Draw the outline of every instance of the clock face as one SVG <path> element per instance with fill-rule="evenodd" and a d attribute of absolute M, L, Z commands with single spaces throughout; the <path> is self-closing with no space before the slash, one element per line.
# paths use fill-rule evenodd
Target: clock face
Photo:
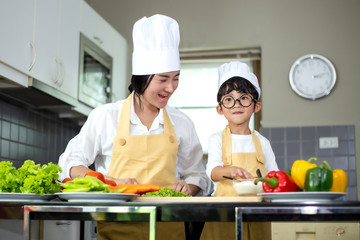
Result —
<path fill-rule="evenodd" d="M 314 100 L 328 95 L 334 87 L 336 80 L 336 72 L 334 67 L 332 63 L 326 58 L 322 56 L 314 54 L 310 54 L 302 57 L 295 61 L 290 70 L 289 77 L 290 84 L 293 90 L 299 95 L 306 98 Z"/>

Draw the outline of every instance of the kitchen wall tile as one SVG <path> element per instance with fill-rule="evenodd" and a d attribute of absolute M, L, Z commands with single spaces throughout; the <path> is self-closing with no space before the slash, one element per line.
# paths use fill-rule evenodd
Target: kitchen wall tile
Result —
<path fill-rule="evenodd" d="M 275 156 L 285 156 L 285 147 L 284 143 L 280 143 L 274 142 L 271 144 L 274 152 Z"/>
<path fill-rule="evenodd" d="M 347 155 L 348 153 L 348 149 L 349 149 L 348 145 L 348 141 L 340 140 L 338 142 L 339 145 L 338 148 L 333 149 L 333 154 L 336 155 Z"/>
<path fill-rule="evenodd" d="M 300 128 L 296 128 L 295 127 L 291 128 L 286 128 L 286 140 L 289 141 L 299 141 L 300 139 Z"/>
<path fill-rule="evenodd" d="M 301 134 L 302 140 L 311 140 L 315 139 L 315 127 L 301 127 L 300 130 L 301 130 Z"/>
<path fill-rule="evenodd" d="M 348 157 L 346 156 L 340 156 L 338 157 L 334 157 L 334 163 L 331 164 L 331 167 L 334 169 L 342 169 L 346 171 L 347 170 L 349 170 L 349 164 Z"/>
<path fill-rule="evenodd" d="M 353 125 L 349 126 L 348 127 L 348 139 L 351 140 L 355 140 L 355 126 Z"/>
<path fill-rule="evenodd" d="M 7 140 L 2 139 L 1 142 L 1 151 L 0 153 L 2 158 L 9 158 L 10 156 L 10 142 Z"/>
<path fill-rule="evenodd" d="M 11 116 L 10 112 L 11 114 L 12 105 L 9 104 L 5 102 L 2 102 L 2 116 L 1 116 L 3 120 L 11 121 L 9 120 L 11 120 Z"/>
<path fill-rule="evenodd" d="M 332 130 L 332 134 L 333 136 L 337 136 L 339 139 L 340 140 L 347 140 L 348 138 L 348 130 L 347 126 L 334 126 Z"/>
<path fill-rule="evenodd" d="M 18 143 L 12 142 L 10 142 L 10 155 L 9 157 L 13 159 L 17 159 L 18 157 Z"/>
<path fill-rule="evenodd" d="M 331 127 L 329 126 L 319 126 L 321 127 L 317 127 L 317 133 L 318 137 L 330 137 L 332 133 L 331 132 Z"/>
<path fill-rule="evenodd" d="M 300 152 L 301 145 L 300 142 L 287 142 L 286 145 L 286 155 L 289 156 L 299 156 L 301 155 Z"/>
<path fill-rule="evenodd" d="M 10 123 L 7 121 L 2 121 L 2 127 L 1 125 L 2 130 L 1 135 L 2 133 L 2 137 L 6 139 L 10 139 Z"/>
<path fill-rule="evenodd" d="M 348 161 L 349 159 L 349 169 L 356 169 L 356 160 L 355 156 L 349 156 Z"/>
<path fill-rule="evenodd" d="M 270 131 L 271 141 L 284 141 L 285 136 L 285 132 L 284 128 L 271 128 Z"/>
<path fill-rule="evenodd" d="M 26 143 L 27 135 L 27 129 L 23 126 L 19 126 L 19 142 L 22 143 Z"/>
<path fill-rule="evenodd" d="M 351 155 L 355 155 L 355 142 L 353 141 L 349 141 L 348 144 L 348 154 Z"/>
<path fill-rule="evenodd" d="M 19 128 L 18 124 L 11 123 L 10 126 L 10 139 L 13 141 L 18 141 L 19 139 Z"/>

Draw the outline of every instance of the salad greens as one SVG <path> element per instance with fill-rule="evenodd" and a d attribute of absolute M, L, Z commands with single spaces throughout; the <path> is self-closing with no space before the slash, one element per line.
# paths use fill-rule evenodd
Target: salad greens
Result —
<path fill-rule="evenodd" d="M 16 170 L 12 163 L 8 161 L 4 161 L 0 162 L 0 192 L 28 193 L 33 193 L 42 195 L 47 194 L 51 194 L 61 191 L 61 184 L 57 180 L 59 176 L 58 173 L 62 171 L 59 165 L 51 163 L 40 165 L 42 164 L 35 164 L 35 162 L 31 160 L 26 160 L 21 167 Z"/>
<path fill-rule="evenodd" d="M 178 192 L 175 191 L 166 187 L 163 188 L 162 187 L 159 191 L 149 192 L 148 192 L 142 195 L 144 197 L 191 197 L 191 195 L 188 195 L 184 193 Z"/>
<path fill-rule="evenodd" d="M 109 185 L 106 184 L 100 180 L 95 177 L 91 176 L 87 176 L 83 177 L 78 177 L 72 180 L 62 184 L 63 190 L 63 192 L 111 192 L 111 190 L 109 190 Z"/>

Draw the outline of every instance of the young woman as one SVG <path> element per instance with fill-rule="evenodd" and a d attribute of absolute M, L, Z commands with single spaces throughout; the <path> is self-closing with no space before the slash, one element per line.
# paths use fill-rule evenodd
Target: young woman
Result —
<path fill-rule="evenodd" d="M 93 110 L 78 135 L 70 141 L 65 151 L 60 157 L 59 163 L 63 170 L 60 178 L 84 176 L 86 172 L 90 171 L 89 166 L 94 164 L 95 170 L 104 174 L 107 178 L 112 179 L 119 183 L 144 183 L 155 184 L 191 195 L 209 194 L 210 184 L 201 161 L 203 152 L 192 121 L 184 114 L 178 110 L 167 106 L 167 102 L 178 86 L 180 71 L 180 64 L 178 48 L 179 42 L 179 31 L 177 22 L 169 17 L 161 15 L 155 15 L 148 18 L 144 17 L 135 23 L 133 30 L 134 47 L 131 84 L 129 88 L 131 93 L 127 99 L 101 106 Z M 130 238 L 130 233 L 123 234 L 118 225 L 105 224 L 98 222 L 98 233 L 102 239 L 119 239 L 123 236 L 127 239 L 138 239 L 147 238 L 146 227 L 140 227 L 136 223 L 134 229 L 144 229 L 139 231 L 131 231 L 134 235 Z M 177 239 L 176 232 L 172 231 L 171 236 L 161 233 L 156 236 L 172 239 Z M 179 235 L 184 234 L 183 223 Z M 157 229 L 161 229 L 161 224 L 157 224 Z"/>

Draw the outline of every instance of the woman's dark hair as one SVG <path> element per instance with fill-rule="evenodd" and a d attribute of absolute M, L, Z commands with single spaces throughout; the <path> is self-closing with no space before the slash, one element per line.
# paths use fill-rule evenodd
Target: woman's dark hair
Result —
<path fill-rule="evenodd" d="M 258 100 L 258 93 L 254 86 L 247 80 L 241 77 L 232 77 L 223 83 L 220 87 L 217 96 L 217 102 L 219 103 L 224 95 L 228 94 L 234 90 L 238 92 L 247 93 L 251 95 L 256 100 Z"/>
<path fill-rule="evenodd" d="M 130 92 L 130 93 L 134 91 L 136 96 L 138 97 L 138 100 L 141 108 L 141 101 L 140 96 L 144 94 L 145 91 L 148 87 L 154 76 L 154 74 L 151 75 L 132 75 L 131 79 L 131 83 L 128 88 L 128 89 Z"/>

